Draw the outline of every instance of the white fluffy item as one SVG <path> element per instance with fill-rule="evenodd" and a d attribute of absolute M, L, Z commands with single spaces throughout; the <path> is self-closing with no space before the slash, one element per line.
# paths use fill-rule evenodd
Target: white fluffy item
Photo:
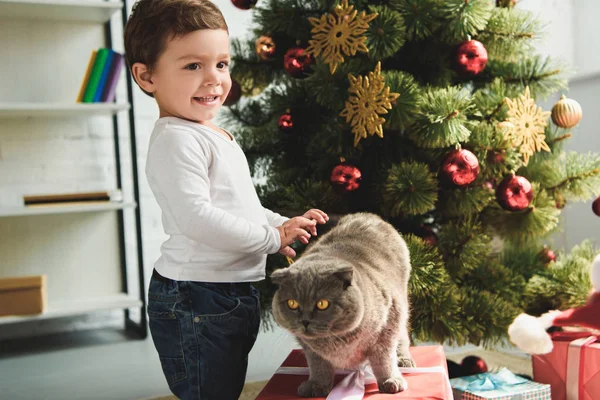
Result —
<path fill-rule="evenodd" d="M 534 317 L 527 314 L 520 314 L 508 328 L 509 340 L 522 350 L 530 354 L 546 354 L 551 352 L 553 348 L 551 337 L 545 330 L 553 326 L 579 326 L 591 329 L 600 329 L 600 255 L 596 255 L 590 269 L 590 278 L 594 289 L 586 305 L 578 308 L 562 311 L 551 311 L 538 317 Z"/>
<path fill-rule="evenodd" d="M 508 328 L 509 339 L 520 349 L 530 354 L 546 354 L 551 352 L 553 348 L 552 340 L 546 330 L 552 326 L 554 319 L 561 311 L 551 311 L 539 317 L 534 317 L 527 314 L 520 314 Z"/>

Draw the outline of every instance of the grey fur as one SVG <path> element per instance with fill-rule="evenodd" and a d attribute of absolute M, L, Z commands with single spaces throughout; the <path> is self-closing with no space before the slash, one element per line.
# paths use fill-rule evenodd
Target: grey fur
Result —
<path fill-rule="evenodd" d="M 409 352 L 408 321 L 409 317 L 408 282 L 411 267 L 408 249 L 400 234 L 389 224 L 376 215 L 367 213 L 358 213 L 343 217 L 335 227 L 316 242 L 310 245 L 299 259 L 290 266 L 273 272 L 271 278 L 279 287 L 274 296 L 272 309 L 276 322 L 294 335 L 305 351 L 310 371 L 309 380 L 299 385 L 298 394 L 303 397 L 315 397 L 326 396 L 332 388 L 335 368 L 355 368 L 366 361 L 370 363 L 378 382 L 380 392 L 395 393 L 406 389 L 406 382 L 396 366 L 415 366 Z M 329 300 L 329 307 L 325 310 L 316 309 L 316 303 L 322 299 Z M 291 310 L 286 302 L 292 298 L 300 304 L 298 310 Z"/>

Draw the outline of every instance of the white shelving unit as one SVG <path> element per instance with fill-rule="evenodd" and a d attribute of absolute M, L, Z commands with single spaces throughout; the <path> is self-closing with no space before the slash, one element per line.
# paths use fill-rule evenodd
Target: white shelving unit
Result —
<path fill-rule="evenodd" d="M 44 129 L 51 125 L 54 132 L 65 132 L 63 138 L 74 137 L 89 141 L 93 159 L 104 160 L 94 147 L 94 137 L 113 138 L 114 167 L 99 167 L 94 170 L 85 156 L 73 153 L 73 159 L 78 161 L 70 168 L 59 167 L 45 175 L 60 177 L 80 168 L 85 171 L 115 171 L 116 189 L 122 190 L 126 174 L 122 165 L 128 166 L 132 182 L 123 201 L 70 203 L 13 207 L 0 207 L 0 277 L 39 274 L 46 274 L 48 278 L 48 308 L 40 315 L 0 317 L 0 329 L 19 323 L 31 323 L 107 310 L 124 310 L 125 328 L 144 338 L 147 334 L 138 184 L 137 179 L 135 128 L 132 103 L 132 81 L 124 69 L 127 101 L 114 103 L 76 103 L 75 96 L 84 72 L 72 73 L 74 64 L 81 70 L 86 65 L 92 48 L 113 47 L 113 28 L 122 29 L 126 18 L 125 2 L 117 0 L 0 0 L 0 47 L 7 49 L 5 62 L 0 68 L 0 73 L 10 84 L 0 95 L 0 145 L 3 135 L 12 135 L 9 146 L 14 152 L 18 145 L 32 140 L 46 141 Z M 11 174 L 0 174 L 0 191 L 19 186 Z M 123 157 L 120 142 L 128 135 L 130 157 Z M 28 164 L 14 161 L 10 166 L 12 174 L 16 168 L 30 168 Z M 130 319 L 130 309 L 140 309 L 140 322 Z M 12 127 L 29 136 L 20 143 Z M 52 188 L 50 179 L 44 182 L 44 188 Z M 0 169 L 5 155 L 0 150 Z M 56 149 L 47 144 L 49 155 Z M 63 158 L 71 156 L 68 151 L 61 153 Z M 43 164 L 38 170 L 52 169 Z M 127 277 L 137 270 L 135 278 Z M 120 22 L 112 17 L 120 14 Z"/>
<path fill-rule="evenodd" d="M 129 110 L 130 105 L 126 103 L 122 104 L 114 103 L 63 103 L 59 102 L 55 103 L 26 103 L 20 102 L 10 103 L 2 102 L 0 105 L 0 117 L 6 118 L 39 117 L 80 117 L 84 118 L 94 115 L 109 114 L 115 114 L 119 112 Z"/>
<path fill-rule="evenodd" d="M 46 205 L 33 205 L 18 207 L 0 208 L 0 217 L 10 217 L 34 215 L 65 214 L 90 212 L 114 211 L 129 208 L 133 208 L 137 205 L 135 203 L 111 202 L 82 202 L 80 203 L 70 203 Z"/>
<path fill-rule="evenodd" d="M 11 316 L 0 317 L 0 326 L 5 325 L 30 321 L 37 321 L 63 317 L 75 316 L 97 311 L 102 311 L 115 309 L 141 307 L 142 301 L 132 296 L 125 294 L 114 294 L 98 298 L 83 299 L 75 303 L 70 301 L 66 301 L 50 303 L 46 312 L 35 315 Z"/>
<path fill-rule="evenodd" d="M 15 18 L 22 18 L 44 20 L 73 21 L 96 22 L 107 22 L 114 13 L 119 11 L 124 3 L 98 0 L 21 0 L 0 0 L 0 17 Z"/>

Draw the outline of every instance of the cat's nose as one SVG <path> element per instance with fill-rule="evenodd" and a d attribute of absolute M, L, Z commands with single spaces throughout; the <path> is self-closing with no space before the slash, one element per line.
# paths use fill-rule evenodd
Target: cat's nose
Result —
<path fill-rule="evenodd" d="M 302 320 L 301 322 L 305 328 L 307 328 L 310 322 L 311 321 L 306 320 Z"/>

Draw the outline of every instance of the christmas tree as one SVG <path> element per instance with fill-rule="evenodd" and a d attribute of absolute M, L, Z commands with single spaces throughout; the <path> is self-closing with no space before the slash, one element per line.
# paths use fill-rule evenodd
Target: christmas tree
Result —
<path fill-rule="evenodd" d="M 533 40 L 540 36 L 542 23 L 529 12 L 514 7 L 516 0 L 493 1 L 487 0 L 263 0 L 253 7 L 254 37 L 232 43 L 232 76 L 236 90 L 230 96 L 226 125 L 236 132 L 254 173 L 267 179 L 257 187 L 264 206 L 293 215 L 315 206 L 332 215 L 363 211 L 380 214 L 403 234 L 409 246 L 413 268 L 410 284 L 412 338 L 416 339 L 490 345 L 505 338 L 507 327 L 520 311 L 535 314 L 584 304 L 591 286 L 588 270 L 596 250 L 588 241 L 566 253 L 555 253 L 545 244 L 559 225 L 559 214 L 569 201 L 586 200 L 600 193 L 600 156 L 564 151 L 564 144 L 581 118 L 581 107 L 574 99 L 562 98 L 549 112 L 536 105 L 536 100 L 567 89 L 564 65 L 536 53 Z M 287 266 L 289 260 L 279 255 L 269 256 L 268 271 Z M 264 306 L 268 307 L 275 288 L 267 279 L 261 288 Z M 239 8 L 250 8 L 256 1 L 232 0 Z"/>

